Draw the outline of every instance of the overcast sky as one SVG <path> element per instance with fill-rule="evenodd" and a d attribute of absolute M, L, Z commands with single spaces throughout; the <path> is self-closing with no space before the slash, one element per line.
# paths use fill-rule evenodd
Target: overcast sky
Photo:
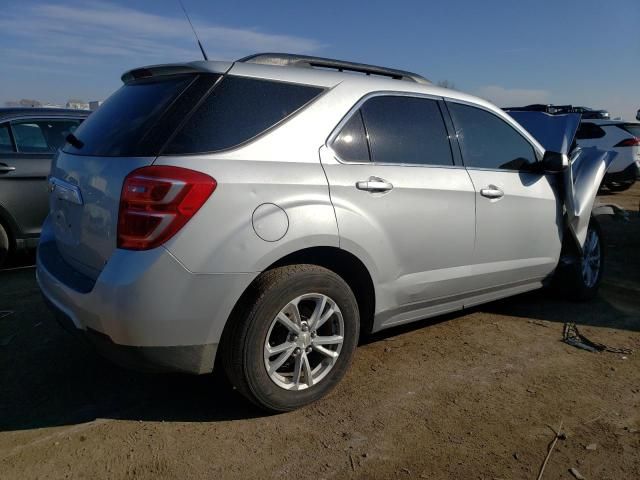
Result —
<path fill-rule="evenodd" d="M 229 60 L 260 51 L 305 53 L 383 65 L 415 71 L 435 81 L 447 79 L 458 89 L 482 96 L 503 107 L 532 103 L 563 103 L 609 109 L 613 115 L 632 119 L 640 105 L 640 0 L 486 1 L 468 0 L 446 1 L 335 1 L 311 2 L 291 1 L 221 2 L 206 0 L 184 0 L 210 58 Z M 87 100 L 104 99 L 119 86 L 119 76 L 127 69 L 143 65 L 199 59 L 199 53 L 177 0 L 131 1 L 43 1 L 23 0 L 4 4 L 0 18 L 0 102 L 25 98 L 62 103 L 71 97 Z"/>

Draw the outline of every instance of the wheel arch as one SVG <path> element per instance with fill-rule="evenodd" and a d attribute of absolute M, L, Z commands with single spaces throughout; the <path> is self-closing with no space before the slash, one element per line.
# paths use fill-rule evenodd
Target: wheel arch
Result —
<path fill-rule="evenodd" d="M 16 241 L 19 237 L 20 230 L 19 230 L 17 222 L 15 220 L 7 210 L 0 203 L 0 224 L 5 230 L 8 236 L 9 240 L 9 246 L 10 250 L 15 250 L 16 246 Z"/>
<path fill-rule="evenodd" d="M 292 253 L 273 263 L 268 269 L 294 264 L 312 264 L 326 268 L 334 272 L 344 279 L 352 290 L 356 298 L 360 314 L 361 331 L 366 334 L 371 332 L 373 325 L 373 320 L 375 309 L 375 288 L 371 274 L 363 262 L 355 255 L 343 249 L 335 247 L 310 247 Z"/>
<path fill-rule="evenodd" d="M 331 270 L 345 280 L 352 290 L 356 298 L 360 314 L 360 330 L 363 335 L 372 332 L 375 309 L 375 290 L 372 276 L 363 262 L 354 254 L 337 247 L 327 246 L 316 246 L 302 249 L 292 252 L 271 263 L 264 271 L 288 265 L 303 264 L 317 265 Z M 257 276 L 247 287 L 236 303 L 223 330 L 220 341 L 224 341 L 225 336 L 229 332 L 233 317 L 241 313 L 242 307 L 253 293 Z"/>

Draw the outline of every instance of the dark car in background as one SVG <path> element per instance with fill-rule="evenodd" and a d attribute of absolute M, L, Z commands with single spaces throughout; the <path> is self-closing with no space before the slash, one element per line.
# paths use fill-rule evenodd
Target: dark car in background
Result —
<path fill-rule="evenodd" d="M 64 143 L 66 136 L 74 131 L 77 127 L 90 113 L 89 111 L 51 108 L 0 108 L 0 267 L 4 262 L 8 253 L 17 250 L 36 247 L 43 222 L 48 212 L 48 198 L 47 181 L 53 156 Z"/>
<path fill-rule="evenodd" d="M 534 111 L 543 112 L 551 114 L 557 114 L 580 113 L 582 119 L 599 119 L 603 120 L 610 119 L 610 114 L 607 110 L 601 109 L 594 109 L 582 106 L 543 104 L 532 104 L 522 107 L 504 107 L 503 110 L 508 111 Z"/>

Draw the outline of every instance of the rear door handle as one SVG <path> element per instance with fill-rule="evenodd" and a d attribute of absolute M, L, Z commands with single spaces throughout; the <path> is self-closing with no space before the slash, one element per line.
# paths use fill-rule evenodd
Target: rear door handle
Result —
<path fill-rule="evenodd" d="M 12 166 L 9 166 L 5 164 L 1 164 L 0 162 L 0 174 L 4 173 L 8 173 L 12 171 L 15 171 L 16 168 Z"/>
<path fill-rule="evenodd" d="M 385 180 L 377 177 L 371 177 L 365 181 L 360 181 L 356 182 L 356 188 L 360 190 L 372 192 L 385 192 L 389 191 L 393 189 L 393 185 Z"/>
<path fill-rule="evenodd" d="M 498 187 L 494 185 L 489 185 L 486 187 L 481 189 L 480 192 L 481 195 L 487 198 L 493 199 L 497 199 L 502 197 L 505 195 L 504 194 L 503 190 Z"/>

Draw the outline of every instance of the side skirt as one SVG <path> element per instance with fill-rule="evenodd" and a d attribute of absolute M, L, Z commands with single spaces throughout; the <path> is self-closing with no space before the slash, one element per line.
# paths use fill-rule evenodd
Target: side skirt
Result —
<path fill-rule="evenodd" d="M 374 318 L 373 332 L 415 321 L 469 308 L 478 305 L 544 287 L 542 280 L 538 279 L 533 280 L 529 279 L 509 286 L 498 286 L 454 296 L 406 305 L 393 310 L 379 313 Z"/>

